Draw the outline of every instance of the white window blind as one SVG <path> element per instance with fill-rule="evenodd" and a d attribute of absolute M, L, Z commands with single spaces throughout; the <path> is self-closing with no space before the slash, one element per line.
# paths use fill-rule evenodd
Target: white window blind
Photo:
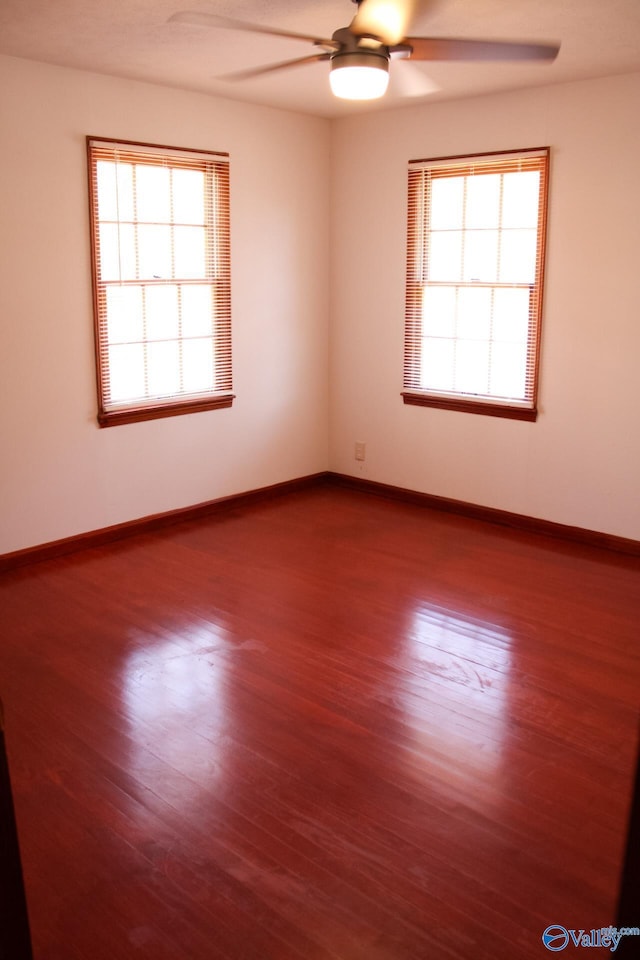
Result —
<path fill-rule="evenodd" d="M 549 149 L 544 148 L 504 154 L 410 162 L 408 178 L 408 223 L 404 385 L 404 401 L 535 420 L 544 262 Z"/>
<path fill-rule="evenodd" d="M 91 139 L 88 143 L 99 406 L 98 422 L 105 425 L 232 404 L 229 206 L 229 164 L 227 155 Z"/>

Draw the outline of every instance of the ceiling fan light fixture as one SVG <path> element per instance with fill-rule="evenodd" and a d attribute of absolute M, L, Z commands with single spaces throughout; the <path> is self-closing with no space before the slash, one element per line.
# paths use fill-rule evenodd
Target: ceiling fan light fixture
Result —
<path fill-rule="evenodd" d="M 333 55 L 331 62 L 330 83 L 332 92 L 337 98 L 351 100 L 371 100 L 381 98 L 386 92 L 389 80 L 388 65 L 388 57 L 374 53 L 349 53 Z"/>

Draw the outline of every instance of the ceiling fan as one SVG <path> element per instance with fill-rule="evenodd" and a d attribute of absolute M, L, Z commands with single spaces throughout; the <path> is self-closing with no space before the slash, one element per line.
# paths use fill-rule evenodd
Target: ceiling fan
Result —
<path fill-rule="evenodd" d="M 313 54 L 226 75 L 225 79 L 246 79 L 319 61 L 330 61 L 330 84 L 333 94 L 341 99 L 366 100 L 379 98 L 386 92 L 389 76 L 389 62 L 393 60 L 442 61 L 554 61 L 559 51 L 559 43 L 527 43 L 479 39 L 405 36 L 411 14 L 412 0 L 352 0 L 359 8 L 350 24 L 335 31 L 330 40 L 200 12 L 181 12 L 171 16 L 170 21 L 209 27 L 231 29 L 305 41 L 317 48 Z"/>

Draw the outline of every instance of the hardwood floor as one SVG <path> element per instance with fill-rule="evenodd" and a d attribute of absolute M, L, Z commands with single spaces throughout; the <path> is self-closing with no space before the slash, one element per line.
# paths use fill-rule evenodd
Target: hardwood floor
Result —
<path fill-rule="evenodd" d="M 635 756 L 640 672 L 640 561 L 326 485 L 14 571 L 1 579 L 0 685 L 36 960 L 426 960 L 526 960 L 547 955 L 540 937 L 550 923 L 585 930 L 613 924 Z"/>

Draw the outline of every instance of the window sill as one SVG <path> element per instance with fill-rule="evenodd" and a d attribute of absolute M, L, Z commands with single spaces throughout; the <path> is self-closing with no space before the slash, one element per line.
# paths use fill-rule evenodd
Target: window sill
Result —
<path fill-rule="evenodd" d="M 201 412 L 214 409 L 231 407 L 234 399 L 234 394 L 224 394 L 192 401 L 185 400 L 168 403 L 107 411 L 99 411 L 97 419 L 100 427 L 108 427 L 148 420 Z"/>
<path fill-rule="evenodd" d="M 422 393 L 402 392 L 404 404 L 432 407 L 442 409 L 489 416 L 533 422 L 537 420 L 537 409 L 523 407 L 516 405 L 503 404 L 445 397 Z"/>

